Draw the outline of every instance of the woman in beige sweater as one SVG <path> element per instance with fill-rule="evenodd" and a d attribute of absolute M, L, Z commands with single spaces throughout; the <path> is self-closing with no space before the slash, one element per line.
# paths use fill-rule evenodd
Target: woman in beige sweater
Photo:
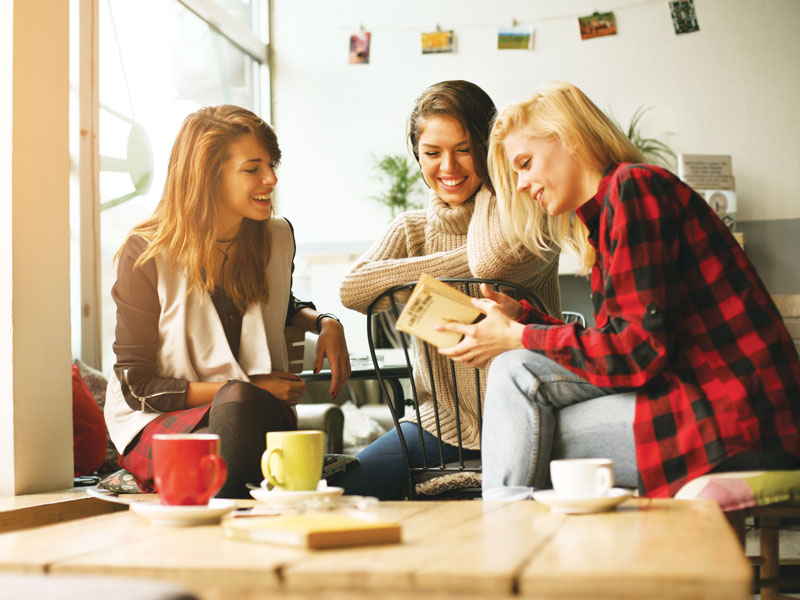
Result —
<path fill-rule="evenodd" d="M 417 280 L 422 272 L 437 277 L 474 277 L 509 280 L 527 287 L 541 299 L 550 315 L 560 317 L 560 300 L 557 276 L 559 254 L 553 250 L 540 259 L 522 247 L 512 249 L 502 232 L 493 189 L 486 166 L 488 134 L 496 109 L 488 95 L 475 84 L 461 80 L 441 82 L 428 87 L 418 99 L 409 119 L 408 143 L 421 168 L 424 180 L 431 189 L 428 208 L 401 214 L 393 221 L 384 235 L 357 263 L 341 284 L 341 300 L 346 307 L 363 312 L 378 295 L 393 286 Z M 396 431 L 390 431 L 358 454 L 359 466 L 334 480 L 349 493 L 377 496 L 382 499 L 395 499 L 402 496 L 407 477 L 403 455 Z M 436 427 L 428 382 L 423 370 L 415 367 L 415 381 L 421 406 L 419 424 L 409 420 L 402 425 L 412 463 L 422 465 L 417 427 L 421 425 L 429 462 L 437 463 Z M 450 367 L 446 359 L 434 354 L 434 372 L 441 424 L 441 436 L 446 452 L 456 453 L 457 433 L 453 400 L 449 394 Z M 480 457 L 480 436 L 476 398 L 462 397 L 460 405 L 461 435 L 468 457 Z M 473 389 L 474 376 L 470 368 L 457 363 L 456 376 L 460 391 Z M 480 381 L 485 385 L 484 371 Z"/>

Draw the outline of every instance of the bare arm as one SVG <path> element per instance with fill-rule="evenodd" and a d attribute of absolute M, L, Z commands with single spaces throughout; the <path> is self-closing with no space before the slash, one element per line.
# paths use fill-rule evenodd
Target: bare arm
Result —
<path fill-rule="evenodd" d="M 333 318 L 325 317 L 319 320 L 320 330 L 316 329 L 319 312 L 309 308 L 302 308 L 292 316 L 290 323 L 302 329 L 319 335 L 317 342 L 314 369 L 316 373 L 322 368 L 324 359 L 328 359 L 331 369 L 331 379 L 330 394 L 332 399 L 336 398 L 349 378 L 351 373 L 350 361 L 343 327 L 340 322 Z"/>

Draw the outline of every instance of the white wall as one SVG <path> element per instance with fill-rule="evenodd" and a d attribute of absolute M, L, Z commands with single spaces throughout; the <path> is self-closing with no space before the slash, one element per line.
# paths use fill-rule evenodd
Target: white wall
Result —
<path fill-rule="evenodd" d="M 675 35 L 666 1 L 576 0 L 549 1 L 497 0 L 491 2 L 439 0 L 405 0 L 401 3 L 370 0 L 273 0 L 274 118 L 284 155 L 277 195 L 280 211 L 293 221 L 299 243 L 374 240 L 387 224 L 388 211 L 368 198 L 380 190 L 371 170 L 370 154 L 405 152 L 405 121 L 416 97 L 427 85 L 443 79 L 466 78 L 484 87 L 499 107 L 530 95 L 540 82 L 561 79 L 578 84 L 603 109 L 610 110 L 624 125 L 640 104 L 655 106 L 644 122 L 645 134 L 675 133 L 664 138 L 677 152 L 732 154 L 740 220 L 800 218 L 800 203 L 796 198 L 796 174 L 800 151 L 800 111 L 797 106 L 800 83 L 800 2 L 796 0 L 695 0 L 700 32 Z M 576 18 L 598 9 L 615 11 L 619 34 L 581 42 Z M 497 51 L 497 26 L 509 26 L 513 20 L 536 27 L 534 51 Z M 420 32 L 434 30 L 438 24 L 457 33 L 457 54 L 421 56 Z M 348 65 L 348 37 L 362 26 L 373 34 L 370 65 Z"/>

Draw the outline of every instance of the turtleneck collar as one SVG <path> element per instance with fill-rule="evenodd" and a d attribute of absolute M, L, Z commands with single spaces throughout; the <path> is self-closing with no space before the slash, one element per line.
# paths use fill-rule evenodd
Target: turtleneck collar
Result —
<path fill-rule="evenodd" d="M 474 196 L 459 206 L 449 206 L 434 192 L 430 190 L 429 199 L 429 204 L 427 210 L 427 221 L 434 230 L 442 233 L 455 234 L 466 234 L 468 230 L 470 221 L 475 208 L 475 199 L 480 194 L 490 194 L 482 185 Z"/>

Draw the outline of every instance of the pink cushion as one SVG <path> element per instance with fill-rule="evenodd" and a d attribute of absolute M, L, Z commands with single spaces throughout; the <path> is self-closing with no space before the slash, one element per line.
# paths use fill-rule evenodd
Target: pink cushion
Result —
<path fill-rule="evenodd" d="M 782 502 L 800 502 L 800 470 L 783 470 L 781 471 L 761 471 L 731 472 L 705 475 L 691 481 L 682 487 L 675 496 L 676 499 L 714 499 L 724 511 L 730 511 Z"/>

